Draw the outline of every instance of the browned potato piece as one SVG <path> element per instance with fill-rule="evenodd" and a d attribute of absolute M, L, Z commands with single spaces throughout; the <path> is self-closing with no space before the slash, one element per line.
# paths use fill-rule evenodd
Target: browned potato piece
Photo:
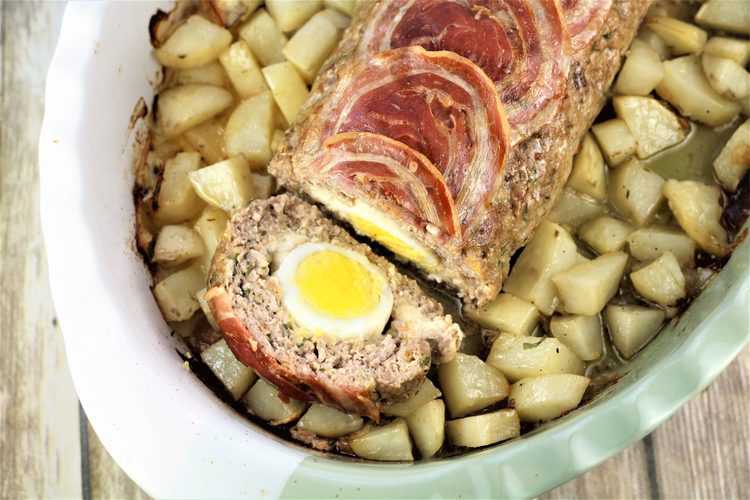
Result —
<path fill-rule="evenodd" d="M 216 59 L 222 51 L 228 47 L 232 39 L 231 33 L 222 27 L 215 24 L 198 15 L 193 15 L 182 24 L 175 31 L 159 48 L 155 49 L 154 54 L 159 62 L 164 66 L 181 69 L 197 67 L 208 63 Z"/>
<path fill-rule="evenodd" d="M 664 306 L 675 305 L 678 301 L 686 296 L 686 281 L 679 264 L 674 255 L 666 251 L 661 257 L 637 271 L 630 274 L 631 281 L 638 294 L 650 301 Z"/>
<path fill-rule="evenodd" d="M 201 353 L 201 358 L 204 362 L 223 384 L 236 400 L 242 397 L 257 378 L 254 371 L 237 360 L 223 338 Z"/>
<path fill-rule="evenodd" d="M 160 224 L 170 224 L 184 222 L 196 216 L 205 205 L 193 190 L 189 177 L 190 173 L 200 168 L 200 154 L 183 152 L 176 155 L 165 163 L 162 181 L 157 200 L 158 204 L 154 215 L 156 220 Z"/>
<path fill-rule="evenodd" d="M 155 111 L 157 128 L 168 138 L 176 137 L 191 128 L 211 119 L 229 107 L 233 101 L 232 94 L 225 89 L 209 85 L 190 84 L 177 87 L 173 87 L 163 91 L 159 94 Z"/>
<path fill-rule="evenodd" d="M 606 200 L 607 196 L 606 181 L 606 169 L 602 155 L 591 133 L 587 133 L 584 138 L 581 144 L 580 150 L 575 157 L 572 171 L 567 185 L 577 191 L 588 195 L 597 200 L 602 201 Z"/>
<path fill-rule="evenodd" d="M 279 29 L 275 22 L 265 9 L 259 9 L 239 30 L 239 36 L 247 42 L 254 55 L 260 62 L 262 66 L 266 66 L 285 61 L 282 50 L 287 41 L 286 37 Z"/>
<path fill-rule="evenodd" d="M 201 260 L 201 266 L 204 274 L 207 274 L 212 259 L 216 249 L 221 239 L 228 220 L 226 213 L 222 210 L 209 205 L 203 211 L 193 226 L 194 230 L 200 235 L 204 243 L 205 251 Z"/>
<path fill-rule="evenodd" d="M 319 436 L 330 438 L 337 438 L 357 431 L 362 428 L 364 423 L 362 417 L 345 413 L 334 408 L 319 404 L 313 404 L 304 415 L 295 425 L 299 428 L 311 432 Z"/>
<path fill-rule="evenodd" d="M 287 60 L 291 62 L 308 84 L 312 83 L 323 63 L 336 47 L 339 36 L 339 31 L 325 12 L 320 12 L 309 19 L 291 38 L 284 48 L 283 53 Z"/>
<path fill-rule="evenodd" d="M 664 194 L 675 217 L 683 229 L 703 250 L 718 256 L 725 256 L 730 252 L 728 234 L 721 224 L 722 207 L 721 203 L 722 195 L 720 189 L 716 186 L 711 186 L 693 181 L 683 181 L 669 180 L 664 185 Z"/>
<path fill-rule="evenodd" d="M 293 123 L 299 110 L 308 97 L 309 92 L 303 79 L 291 63 L 287 62 L 283 62 L 263 68 L 263 74 L 277 104 L 288 123 Z"/>
<path fill-rule="evenodd" d="M 703 4 L 697 13 L 695 19 L 698 23 L 715 29 L 744 34 L 750 34 L 750 12 L 745 1 L 731 0 L 709 0 Z"/>
<path fill-rule="evenodd" d="M 567 347 L 557 339 L 546 337 L 519 336 L 501 333 L 494 342 L 486 363 L 498 369 L 512 382 L 526 377 L 557 373 L 572 373 L 579 374 L 583 373 L 584 365 L 580 359 Z"/>
<path fill-rule="evenodd" d="M 481 361 L 478 357 L 461 353 L 458 353 L 453 361 L 439 365 L 438 374 L 443 394 L 452 417 L 461 417 L 484 408 L 504 399 L 508 393 L 508 383 L 503 375 L 497 370 Z"/>
<path fill-rule="evenodd" d="M 422 458 L 431 458 L 442 447 L 444 439 L 445 425 L 445 405 L 442 400 L 436 399 L 425 404 L 405 418 L 411 435 L 416 445 L 420 452 Z"/>
<path fill-rule="evenodd" d="M 650 97 L 628 96 L 618 96 L 613 99 L 613 105 L 619 117 L 623 119 L 634 136 L 637 146 L 636 153 L 639 158 L 644 159 L 683 141 L 687 135 L 689 128 L 688 122 L 681 119 L 660 102 Z"/>
<path fill-rule="evenodd" d="M 530 303 L 507 293 L 500 293 L 497 298 L 478 309 L 467 307 L 463 308 L 465 315 L 485 327 L 518 335 L 529 335 L 535 328 L 539 320 L 539 311 Z"/>
<path fill-rule="evenodd" d="M 554 374 L 522 379 L 514 384 L 511 389 L 510 400 L 518 413 L 521 421 L 530 422 L 539 422 L 552 420 L 578 407 L 590 380 L 586 377 L 573 374 Z"/>
<path fill-rule="evenodd" d="M 412 446 L 407 425 L 404 419 L 399 418 L 384 426 L 374 427 L 363 435 L 355 437 L 351 442 L 352 451 L 359 457 L 372 460 L 385 461 L 413 461 Z"/>
<path fill-rule="evenodd" d="M 636 153 L 637 147 L 635 138 L 624 120 L 617 118 L 602 122 L 592 126 L 591 130 L 596 138 L 609 166 L 614 167 L 621 164 Z"/>
<path fill-rule="evenodd" d="M 203 159 L 209 163 L 216 163 L 225 159 L 227 156 L 224 150 L 224 128 L 217 118 L 203 123 L 186 131 L 183 135 L 184 138 L 196 152 L 200 153 Z"/>
<path fill-rule="evenodd" d="M 725 188 L 732 192 L 736 191 L 739 183 L 746 173 L 750 168 L 750 120 L 743 123 L 733 134 L 720 153 L 714 162 L 714 170 L 718 179 Z"/>
<path fill-rule="evenodd" d="M 664 253 L 668 251 L 674 255 L 681 266 L 694 266 L 695 242 L 679 229 L 659 226 L 651 226 L 646 228 L 639 229 L 630 234 L 628 238 L 629 253 L 636 259 L 642 261 L 648 261 L 655 260 Z"/>
<path fill-rule="evenodd" d="M 263 379 L 259 379 L 245 395 L 243 401 L 250 412 L 255 415 L 267 421 L 272 425 L 283 425 L 297 420 L 305 410 L 305 403 L 291 398 L 281 397 L 277 388 Z"/>
<path fill-rule="evenodd" d="M 646 26 L 662 38 L 670 49 L 674 55 L 695 54 L 700 53 L 707 40 L 707 33 L 703 30 L 692 24 L 673 18 L 661 16 L 654 16 L 646 19 Z"/>
<path fill-rule="evenodd" d="M 168 321 L 184 321 L 190 318 L 200 307 L 195 297 L 196 293 L 205 286 L 204 279 L 204 274 L 198 266 L 193 265 L 187 268 L 175 272 L 159 282 L 154 287 L 153 292 L 164 317 Z"/>
<path fill-rule="evenodd" d="M 512 409 L 504 409 L 498 411 L 449 421 L 446 425 L 446 431 L 449 439 L 454 445 L 473 448 L 484 446 L 520 436 L 520 422 L 517 412 Z"/>
<path fill-rule="evenodd" d="M 240 98 L 247 98 L 259 94 L 267 90 L 265 82 L 259 66 L 248 44 L 243 39 L 234 43 L 221 54 L 219 59 Z"/>
<path fill-rule="evenodd" d="M 618 94 L 625 95 L 646 96 L 658 85 L 663 77 L 664 72 L 659 53 L 643 40 L 635 39 L 632 44 L 615 84 L 615 90 Z"/>
<path fill-rule="evenodd" d="M 611 172 L 609 182 L 610 203 L 619 213 L 639 226 L 647 224 L 653 219 L 664 198 L 662 191 L 664 184 L 663 178 L 657 174 L 643 168 L 637 160 L 633 160 Z"/>
<path fill-rule="evenodd" d="M 270 92 L 264 92 L 241 102 L 232 113 L 227 123 L 224 138 L 226 151 L 231 156 L 242 156 L 247 162 L 250 168 L 257 169 L 265 167 L 271 158 L 271 145 L 274 122 L 274 102 Z"/>
<path fill-rule="evenodd" d="M 732 60 L 741 66 L 745 67 L 750 60 L 750 41 L 720 36 L 714 36 L 709 40 L 704 48 L 704 53 L 723 58 L 727 58 Z"/>
<path fill-rule="evenodd" d="M 201 237 L 192 229 L 188 227 L 180 225 L 167 225 L 161 229 L 157 238 L 154 249 L 154 261 L 166 266 L 175 266 L 202 255 L 204 251 L 204 246 Z"/>
<path fill-rule="evenodd" d="M 631 305 L 609 305 L 606 310 L 606 318 L 609 334 L 618 351 L 624 358 L 629 359 L 651 340 L 658 332 L 665 319 L 665 312 L 659 309 Z"/>
<path fill-rule="evenodd" d="M 591 261 L 579 264 L 561 273 L 556 274 L 552 279 L 557 289 L 562 305 L 563 310 L 568 313 L 592 316 L 598 314 L 606 304 L 617 292 L 628 258 L 627 254 L 619 251 L 602 255 Z"/>
<path fill-rule="evenodd" d="M 550 330 L 553 336 L 555 337 L 572 350 L 578 357 L 584 361 L 592 361 L 600 358 L 603 350 L 601 322 L 598 315 L 594 316 L 571 315 L 569 316 L 554 316 L 550 322 Z"/>
<path fill-rule="evenodd" d="M 211 205 L 229 212 L 244 207 L 253 199 L 254 191 L 248 163 L 241 157 L 237 156 L 189 173 L 190 180 L 196 193 L 205 201 Z"/>

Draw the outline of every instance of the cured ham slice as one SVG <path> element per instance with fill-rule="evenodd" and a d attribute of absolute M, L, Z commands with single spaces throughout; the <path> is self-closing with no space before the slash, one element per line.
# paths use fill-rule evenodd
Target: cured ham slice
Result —
<path fill-rule="evenodd" d="M 516 143 L 532 134 L 551 119 L 559 107 L 569 61 L 565 52 L 565 27 L 556 0 L 391 0 L 380 3 L 373 14 L 373 20 L 363 34 L 359 47 L 360 54 L 372 54 L 395 48 L 417 45 L 429 50 L 449 50 L 472 60 L 494 81 L 506 108 L 511 129 L 512 142 Z"/>
<path fill-rule="evenodd" d="M 607 17 L 608 12 L 612 6 L 613 0 L 560 0 L 567 30 L 571 40 L 571 46 L 573 50 L 577 51 L 582 49 L 588 45 L 600 31 Z"/>

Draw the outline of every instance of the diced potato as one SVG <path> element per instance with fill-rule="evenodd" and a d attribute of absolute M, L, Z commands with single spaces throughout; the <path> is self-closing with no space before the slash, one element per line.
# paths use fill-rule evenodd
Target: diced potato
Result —
<path fill-rule="evenodd" d="M 520 436 L 520 421 L 517 411 L 510 409 L 504 409 L 495 412 L 449 421 L 446 425 L 446 431 L 449 439 L 453 445 L 474 448 L 488 445 Z"/>
<path fill-rule="evenodd" d="M 569 315 L 571 316 L 554 316 L 550 321 L 550 330 L 553 336 L 569 348 L 583 361 L 592 361 L 600 358 L 603 350 L 602 337 L 602 330 L 599 316 Z"/>
<path fill-rule="evenodd" d="M 631 225 L 617 219 L 607 216 L 603 216 L 586 223 L 580 227 L 578 233 L 579 237 L 598 253 L 603 254 L 621 250 L 627 241 L 628 236 L 633 230 Z"/>
<path fill-rule="evenodd" d="M 263 70 L 263 74 L 277 104 L 288 123 L 293 123 L 300 108 L 307 99 L 309 92 L 303 79 L 291 63 L 284 62 L 265 67 Z"/>
<path fill-rule="evenodd" d="M 227 27 L 231 26 L 240 19 L 247 16 L 256 10 L 263 0 L 208 0 L 214 12 L 222 24 Z"/>
<path fill-rule="evenodd" d="M 285 135 L 283 130 L 277 128 L 273 131 L 271 142 L 271 148 L 272 154 L 277 152 L 282 145 L 285 139 Z"/>
<path fill-rule="evenodd" d="M 351 449 L 356 455 L 362 458 L 381 461 L 413 461 L 412 446 L 407 425 L 404 419 L 398 418 L 389 424 L 374 428 L 363 435 L 351 440 Z"/>
<path fill-rule="evenodd" d="M 168 321 L 183 321 L 189 319 L 200 307 L 195 297 L 196 293 L 205 286 L 203 273 L 198 266 L 194 265 L 174 273 L 157 283 L 153 290 L 154 295 L 158 303 L 164 317 Z"/>
<path fill-rule="evenodd" d="M 224 150 L 224 128 L 218 120 L 214 119 L 203 123 L 186 131 L 182 136 L 190 145 L 195 151 L 200 153 L 203 159 L 210 163 L 216 163 L 226 158 L 226 154 Z"/>
<path fill-rule="evenodd" d="M 537 229 L 533 237 L 521 254 L 504 285 L 504 290 L 535 305 L 543 314 L 550 315 L 555 311 L 556 291 L 550 278 L 555 274 L 573 266 L 577 260 L 577 247 L 567 230 L 557 224 L 545 221 Z"/>
<path fill-rule="evenodd" d="M 224 136 L 226 152 L 231 156 L 243 156 L 251 169 L 263 168 L 271 160 L 271 143 L 273 131 L 274 119 L 273 113 L 274 107 L 274 102 L 270 92 L 265 92 L 242 101 L 232 113 L 227 123 Z"/>
<path fill-rule="evenodd" d="M 159 94 L 156 107 L 156 124 L 159 130 L 168 138 L 176 137 L 189 129 L 209 120 L 229 107 L 233 101 L 232 94 L 225 89 L 209 85 L 190 84 L 166 89 Z"/>
<path fill-rule="evenodd" d="M 728 190 L 733 192 L 737 190 L 738 185 L 746 173 L 750 168 L 750 120 L 743 123 L 734 133 L 715 160 L 713 165 L 716 176 L 724 187 Z"/>
<path fill-rule="evenodd" d="M 191 259 L 201 256 L 204 251 L 204 246 L 201 237 L 192 229 L 188 227 L 180 225 L 167 225 L 161 229 L 157 238 L 154 249 L 154 261 L 166 266 L 172 266 L 181 264 Z"/>
<path fill-rule="evenodd" d="M 311 432 L 319 436 L 330 438 L 337 438 L 360 430 L 363 426 L 363 420 L 360 416 L 348 414 L 340 411 L 334 408 L 319 404 L 313 404 L 304 415 L 295 425 L 299 428 Z"/>
<path fill-rule="evenodd" d="M 406 417 L 430 401 L 440 397 L 442 392 L 428 379 L 425 380 L 415 394 L 409 398 L 407 400 L 387 405 L 383 408 L 383 414 L 390 416 Z"/>
<path fill-rule="evenodd" d="M 735 118 L 741 109 L 739 104 L 724 97 L 714 90 L 705 76 L 699 58 L 695 56 L 687 56 L 663 62 L 665 74 L 661 82 L 656 88 L 657 94 L 677 108 L 683 116 L 715 127 L 729 122 Z"/>
<path fill-rule="evenodd" d="M 609 181 L 610 203 L 619 213 L 639 226 L 647 224 L 653 219 L 664 198 L 662 192 L 664 181 L 662 177 L 645 169 L 634 159 L 612 172 Z"/>
<path fill-rule="evenodd" d="M 651 93 L 660 82 L 664 75 L 664 71 L 659 53 L 644 41 L 637 39 L 632 43 L 626 59 L 618 76 L 614 89 L 616 93 L 623 95 L 645 96 Z"/>
<path fill-rule="evenodd" d="M 406 419 L 407 424 L 412 437 L 423 459 L 432 457 L 442 446 L 444 441 L 445 425 L 445 405 L 442 400 L 436 399 L 425 404 L 409 415 Z"/>
<path fill-rule="evenodd" d="M 275 182 L 272 176 L 263 174 L 251 173 L 251 177 L 253 186 L 253 195 L 254 199 L 264 199 L 268 198 L 273 194 L 275 187 Z"/>
<path fill-rule="evenodd" d="M 577 193 L 571 189 L 566 188 L 560 194 L 559 199 L 548 215 L 548 220 L 562 225 L 574 231 L 582 224 L 600 215 L 606 211 L 605 206 L 583 195 Z"/>
<path fill-rule="evenodd" d="M 665 318 L 665 314 L 663 310 L 633 305 L 609 305 L 606 310 L 605 316 L 610 337 L 618 351 L 624 358 L 629 359 L 651 340 L 658 333 Z"/>
<path fill-rule="evenodd" d="M 644 25 L 640 29 L 637 39 L 649 45 L 659 56 L 662 61 L 668 59 L 670 56 L 670 50 L 664 41 L 654 32 Z"/>
<path fill-rule="evenodd" d="M 350 17 L 353 15 L 357 5 L 357 0 L 324 0 L 324 5 L 329 8 L 335 9 L 341 12 Z"/>
<path fill-rule="evenodd" d="M 527 336 L 523 337 L 509 334 L 501 333 L 494 342 L 486 363 L 501 371 L 511 382 L 527 377 L 559 373 L 583 374 L 584 364 L 571 349 L 567 347 L 556 338 Z"/>
<path fill-rule="evenodd" d="M 259 9 L 239 30 L 239 36 L 248 43 L 251 50 L 262 66 L 267 66 L 273 64 L 285 61 L 282 51 L 287 42 L 287 38 L 278 27 L 272 18 L 265 9 Z"/>
<path fill-rule="evenodd" d="M 646 19 L 645 23 L 647 27 L 661 37 L 674 55 L 695 54 L 700 53 L 707 40 L 707 33 L 703 30 L 692 24 L 673 18 L 661 16 L 655 16 Z"/>
<path fill-rule="evenodd" d="M 326 14 L 322 12 L 310 18 L 291 38 L 284 48 L 283 53 L 287 60 L 292 63 L 307 83 L 312 83 L 322 65 L 337 45 L 339 35 L 339 31 Z"/>
<path fill-rule="evenodd" d="M 638 294 L 650 301 L 665 306 L 675 305 L 678 301 L 686 296 L 686 285 L 684 276 L 677 260 L 670 252 L 665 252 L 662 256 L 644 267 L 630 274 L 631 280 Z"/>
<path fill-rule="evenodd" d="M 158 48 L 154 50 L 154 54 L 159 62 L 164 66 L 181 69 L 197 67 L 208 63 L 216 59 L 222 51 L 230 45 L 232 38 L 231 32 L 215 24 L 198 15 L 192 15 Z"/>
<path fill-rule="evenodd" d="M 477 309 L 469 307 L 464 307 L 464 315 L 486 328 L 512 333 L 518 335 L 528 335 L 534 330 L 539 320 L 539 311 L 530 303 L 507 293 L 501 293 L 492 301 Z"/>
<path fill-rule="evenodd" d="M 290 32 L 299 28 L 318 11 L 322 8 L 323 0 L 266 0 L 266 8 L 278 25 L 280 30 L 284 32 Z"/>
<path fill-rule="evenodd" d="M 621 164 L 636 153 L 637 146 L 635 138 L 624 120 L 618 118 L 595 124 L 591 129 L 599 144 L 609 166 L 614 167 Z"/>
<path fill-rule="evenodd" d="M 201 235 L 204 243 L 205 251 L 201 260 L 201 267 L 203 272 L 207 274 L 209 268 L 216 249 L 222 237 L 225 228 L 228 222 L 228 218 L 226 214 L 223 210 L 208 205 L 203 211 L 193 227 L 197 233 Z"/>
<path fill-rule="evenodd" d="M 189 174 L 190 179 L 197 194 L 205 201 L 211 205 L 229 212 L 246 206 L 253 198 L 254 191 L 248 164 L 240 155 L 195 171 Z"/>
<path fill-rule="evenodd" d="M 564 309 L 567 313 L 592 316 L 598 314 L 606 304 L 617 292 L 628 258 L 627 254 L 620 251 L 603 255 L 589 262 L 579 264 L 566 271 L 556 274 L 552 279 L 556 287 Z"/>
<path fill-rule="evenodd" d="M 723 96 L 733 100 L 738 100 L 750 95 L 750 73 L 743 67 L 731 59 L 723 58 L 707 54 L 702 55 L 702 64 L 703 70 L 709 82 L 714 89 Z"/>
<path fill-rule="evenodd" d="M 709 40 L 704 48 L 704 54 L 707 54 L 732 60 L 741 66 L 745 67 L 750 60 L 750 41 L 727 37 L 719 36 L 714 36 Z"/>
<path fill-rule="evenodd" d="M 234 43 L 220 55 L 220 61 L 223 66 L 237 93 L 241 98 L 251 97 L 267 90 L 267 87 L 259 66 L 248 44 L 243 40 Z"/>
<path fill-rule="evenodd" d="M 247 391 L 257 378 L 255 371 L 238 361 L 223 338 L 201 353 L 201 359 L 224 385 L 232 395 L 235 400 L 240 399 Z"/>
<path fill-rule="evenodd" d="M 664 194 L 676 219 L 685 232 L 705 251 L 718 256 L 726 256 L 730 250 L 728 236 L 720 221 L 722 213 L 722 195 L 720 189 L 716 186 L 712 186 L 693 181 L 684 181 L 668 180 L 664 186 Z"/>
<path fill-rule="evenodd" d="M 641 160 L 681 142 L 686 138 L 689 127 L 687 121 L 679 119 L 674 113 L 656 99 L 649 97 L 627 96 L 618 96 L 613 99 L 613 105 L 619 117 L 625 121 L 636 140 L 637 148 L 636 153 Z"/>
<path fill-rule="evenodd" d="M 244 396 L 243 401 L 250 412 L 273 425 L 283 425 L 297 420 L 305 410 L 305 403 L 291 398 L 281 398 L 278 389 L 273 385 L 263 379 L 259 379 Z"/>
<path fill-rule="evenodd" d="M 744 34 L 750 34 L 750 9 L 748 9 L 747 2 L 742 0 L 710 0 L 702 5 L 695 17 L 695 21 L 702 25 L 715 29 Z"/>
<path fill-rule="evenodd" d="M 667 227 L 653 226 L 636 230 L 628 238 L 629 253 L 636 259 L 642 261 L 653 261 L 666 252 L 670 252 L 682 266 L 692 267 L 694 265 L 695 245 L 694 241 L 679 230 Z"/>
<path fill-rule="evenodd" d="M 204 65 L 175 71 L 172 82 L 176 85 L 199 84 L 213 85 L 219 87 L 224 87 L 229 84 L 226 73 L 220 63 L 216 61 L 213 61 Z"/>
<path fill-rule="evenodd" d="M 510 400 L 518 413 L 521 421 L 528 422 L 540 422 L 552 420 L 578 407 L 585 392 L 590 382 L 589 378 L 573 374 L 556 374 L 521 379 L 512 385 Z"/>
<path fill-rule="evenodd" d="M 350 17 L 333 8 L 327 8 L 320 13 L 315 15 L 321 15 L 326 16 L 331 23 L 339 30 L 343 30 L 347 28 L 351 22 Z"/>
<path fill-rule="evenodd" d="M 210 306 L 205 297 L 207 290 L 205 287 L 196 293 L 196 299 L 198 302 L 203 313 L 211 327 L 215 331 L 220 331 L 220 327 L 216 321 Z"/>
<path fill-rule="evenodd" d="M 606 174 L 604 162 L 602 155 L 592 135 L 588 132 L 582 141 L 579 152 L 575 156 L 572 171 L 568 181 L 567 185 L 577 191 L 588 195 L 599 201 L 603 201 L 607 199 L 606 178 Z"/>
<path fill-rule="evenodd" d="M 162 181 L 157 200 L 157 208 L 154 215 L 159 224 L 172 224 L 186 221 L 196 216 L 204 206 L 203 202 L 194 191 L 189 179 L 189 174 L 200 168 L 200 154 L 183 152 L 176 155 L 165 163 Z"/>
<path fill-rule="evenodd" d="M 452 417 L 461 417 L 484 408 L 504 399 L 508 393 L 508 383 L 502 374 L 475 356 L 459 353 L 453 361 L 439 365 L 438 370 L 439 379 L 443 394 Z"/>

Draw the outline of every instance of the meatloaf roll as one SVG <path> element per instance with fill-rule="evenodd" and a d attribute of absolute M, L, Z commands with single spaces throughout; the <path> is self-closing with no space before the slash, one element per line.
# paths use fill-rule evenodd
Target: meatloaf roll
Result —
<path fill-rule="evenodd" d="M 404 276 L 388 261 L 374 254 L 366 245 L 356 242 L 347 232 L 324 217 L 316 207 L 292 195 L 285 194 L 255 202 L 233 215 L 212 263 L 206 297 L 219 326 L 236 357 L 275 385 L 287 396 L 301 400 L 314 400 L 377 420 L 382 404 L 408 397 L 420 385 L 432 363 L 454 359 L 463 333 L 436 301 L 424 294 L 415 281 Z"/>
<path fill-rule="evenodd" d="M 508 271 L 510 257 L 520 248 L 552 207 L 569 174 L 579 142 L 605 102 L 605 94 L 651 0 L 382 0 L 362 4 L 336 51 L 318 77 L 309 100 L 268 169 L 288 188 L 306 193 L 363 235 L 379 242 L 401 258 L 417 265 L 428 277 L 453 287 L 466 301 L 480 305 L 496 296 Z"/>

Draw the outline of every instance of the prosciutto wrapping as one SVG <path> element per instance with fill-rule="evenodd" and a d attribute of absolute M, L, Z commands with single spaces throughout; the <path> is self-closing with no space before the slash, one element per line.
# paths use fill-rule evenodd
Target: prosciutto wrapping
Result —
<path fill-rule="evenodd" d="M 268 168 L 286 188 L 306 193 L 359 231 L 421 267 L 428 277 L 449 284 L 463 299 L 476 305 L 492 299 L 500 290 L 514 251 L 523 246 L 554 203 L 567 178 L 578 143 L 604 103 L 605 94 L 651 0 L 381 0 L 361 5 L 337 50 L 318 77 L 309 100 Z"/>

